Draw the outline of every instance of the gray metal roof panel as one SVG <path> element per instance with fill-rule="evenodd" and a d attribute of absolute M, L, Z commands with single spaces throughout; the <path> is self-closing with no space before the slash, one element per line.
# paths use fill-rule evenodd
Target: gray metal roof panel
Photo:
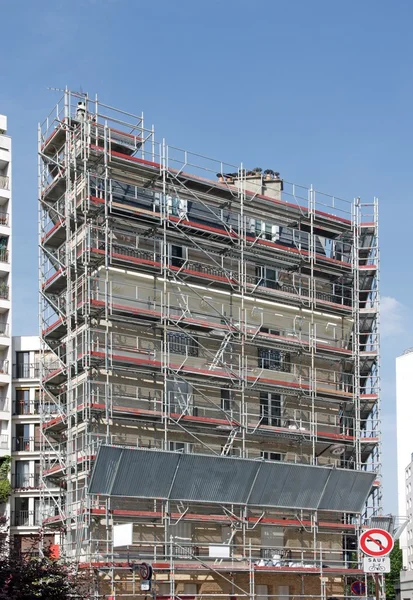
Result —
<path fill-rule="evenodd" d="M 103 495 L 111 495 L 113 482 L 123 452 L 123 448 L 105 446 L 101 446 L 98 451 L 89 487 L 91 493 L 97 493 Z"/>
<path fill-rule="evenodd" d="M 176 453 L 129 449 L 125 448 L 120 463 L 112 488 L 112 495 L 117 496 L 123 496 L 149 498 L 169 498 L 171 486 L 181 455 Z"/>
<path fill-rule="evenodd" d="M 276 462 L 264 462 L 226 457 L 195 454 L 184 454 L 151 450 L 102 446 L 95 461 L 89 492 L 95 494 L 143 498 L 159 498 L 206 503 L 239 504 L 253 506 L 283 507 L 353 512 L 361 512 L 375 478 L 375 474 L 361 472 Z"/>
<path fill-rule="evenodd" d="M 176 500 L 198 501 L 201 497 L 203 502 L 246 504 L 258 468 L 260 464 L 250 460 L 237 459 L 226 457 L 210 456 L 191 454 L 183 454 L 181 458 L 175 480 L 171 492 L 171 499 Z"/>
<path fill-rule="evenodd" d="M 369 473 L 334 469 L 332 471 L 325 490 L 319 505 L 319 509 L 332 510 L 337 510 L 358 513 L 362 511 L 365 502 L 376 477 L 375 473 Z"/>
<path fill-rule="evenodd" d="M 327 480 L 329 476 L 330 470 L 302 465 L 283 463 L 263 463 L 249 499 L 249 504 L 259 506 L 302 508 L 317 508 Z"/>

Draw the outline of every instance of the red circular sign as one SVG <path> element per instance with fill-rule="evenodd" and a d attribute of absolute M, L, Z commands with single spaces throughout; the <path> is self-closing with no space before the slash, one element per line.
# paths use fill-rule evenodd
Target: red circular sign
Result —
<path fill-rule="evenodd" d="M 356 581 L 351 584 L 351 592 L 355 595 L 360 596 L 365 595 L 366 587 L 364 582 L 360 581 Z"/>
<path fill-rule="evenodd" d="M 359 544 L 360 549 L 366 554 L 373 557 L 386 556 L 392 551 L 394 544 L 392 536 L 386 531 L 382 529 L 370 529 L 365 531 L 360 535 Z"/>

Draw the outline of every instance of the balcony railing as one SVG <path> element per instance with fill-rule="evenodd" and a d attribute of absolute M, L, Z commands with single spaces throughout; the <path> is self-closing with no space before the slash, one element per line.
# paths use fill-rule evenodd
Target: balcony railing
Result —
<path fill-rule="evenodd" d="M 0 262 L 7 263 L 9 263 L 9 253 L 7 249 L 5 248 L 1 248 L 0 251 Z M 1 221 L 0 223 L 1 225 Z"/>
<path fill-rule="evenodd" d="M 9 214 L 5 211 L 0 211 L 0 225 L 3 226 L 9 226 Z"/>
<path fill-rule="evenodd" d="M 40 404 L 38 400 L 30 401 L 20 400 L 16 400 L 13 404 L 13 415 L 36 415 L 40 414 Z"/>
<path fill-rule="evenodd" d="M 0 284 L 0 299 L 3 299 L 8 300 L 9 298 L 9 286 L 5 284 Z"/>
<path fill-rule="evenodd" d="M 9 178 L 8 176 L 0 175 L 0 189 L 9 190 Z"/>
<path fill-rule="evenodd" d="M 8 337 L 9 335 L 9 324 L 7 323 L 0 322 L 0 336 L 4 336 Z"/>
<path fill-rule="evenodd" d="M 22 364 L 13 364 L 13 378 L 35 379 L 39 378 L 39 363 L 27 363 Z"/>
<path fill-rule="evenodd" d="M 9 361 L 7 360 L 0 360 L 0 374 L 5 374 L 5 375 L 9 374 Z"/>
<path fill-rule="evenodd" d="M 40 441 L 32 437 L 19 437 L 12 438 L 12 450 L 18 452 L 40 452 Z"/>
<path fill-rule="evenodd" d="M 0 449 L 8 449 L 9 443 L 9 435 L 7 434 L 1 434 L 0 437 Z"/>
<path fill-rule="evenodd" d="M 12 525 L 17 526 L 36 526 L 40 524 L 39 514 L 38 511 L 20 510 L 21 511 L 12 512 Z"/>
<path fill-rule="evenodd" d="M 17 473 L 12 476 L 12 487 L 16 489 L 38 489 L 40 486 L 40 474 L 33 474 Z"/>

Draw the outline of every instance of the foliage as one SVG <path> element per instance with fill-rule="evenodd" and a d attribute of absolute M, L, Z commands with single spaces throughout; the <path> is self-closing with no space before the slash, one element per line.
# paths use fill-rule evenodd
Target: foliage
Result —
<path fill-rule="evenodd" d="M 399 542 L 396 541 L 394 548 L 390 556 L 391 570 L 386 576 L 386 600 L 395 600 L 395 584 L 399 581 L 400 577 L 400 572 L 402 569 L 402 551 L 399 546 Z"/>
<path fill-rule="evenodd" d="M 91 591 L 93 587 L 93 583 L 88 572 L 80 577 L 66 565 L 47 556 L 40 558 L 31 553 L 23 554 L 9 547 L 3 542 L 0 551 L 0 600 L 34 600 L 38 598 L 44 600 L 58 600 L 87 599 L 93 597 Z"/>
<path fill-rule="evenodd" d="M 6 503 L 11 492 L 11 485 L 8 476 L 10 471 L 11 465 L 11 456 L 3 456 L 0 462 L 0 503 Z"/>

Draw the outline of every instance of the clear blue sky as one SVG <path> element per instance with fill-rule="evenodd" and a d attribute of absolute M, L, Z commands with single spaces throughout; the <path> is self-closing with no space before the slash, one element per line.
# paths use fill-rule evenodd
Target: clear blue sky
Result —
<path fill-rule="evenodd" d="M 156 125 L 157 134 L 169 143 L 237 164 L 275 167 L 286 179 L 349 198 L 360 196 L 366 201 L 376 195 L 381 199 L 381 288 L 383 299 L 382 379 L 385 493 L 385 510 L 396 511 L 395 458 L 394 357 L 413 344 L 411 308 L 413 297 L 410 251 L 407 241 L 412 238 L 413 202 L 411 183 L 413 126 L 413 1 L 351 0 L 272 0 L 251 2 L 243 0 L 185 0 L 146 2 L 138 0 L 44 0 L 40 2 L 16 0 L 1 3 L 0 113 L 7 114 L 14 145 L 13 294 L 14 334 L 37 334 L 37 125 L 59 97 L 45 88 L 67 86 L 99 95 L 102 101 L 136 113 L 144 111 L 147 121 Z"/>

